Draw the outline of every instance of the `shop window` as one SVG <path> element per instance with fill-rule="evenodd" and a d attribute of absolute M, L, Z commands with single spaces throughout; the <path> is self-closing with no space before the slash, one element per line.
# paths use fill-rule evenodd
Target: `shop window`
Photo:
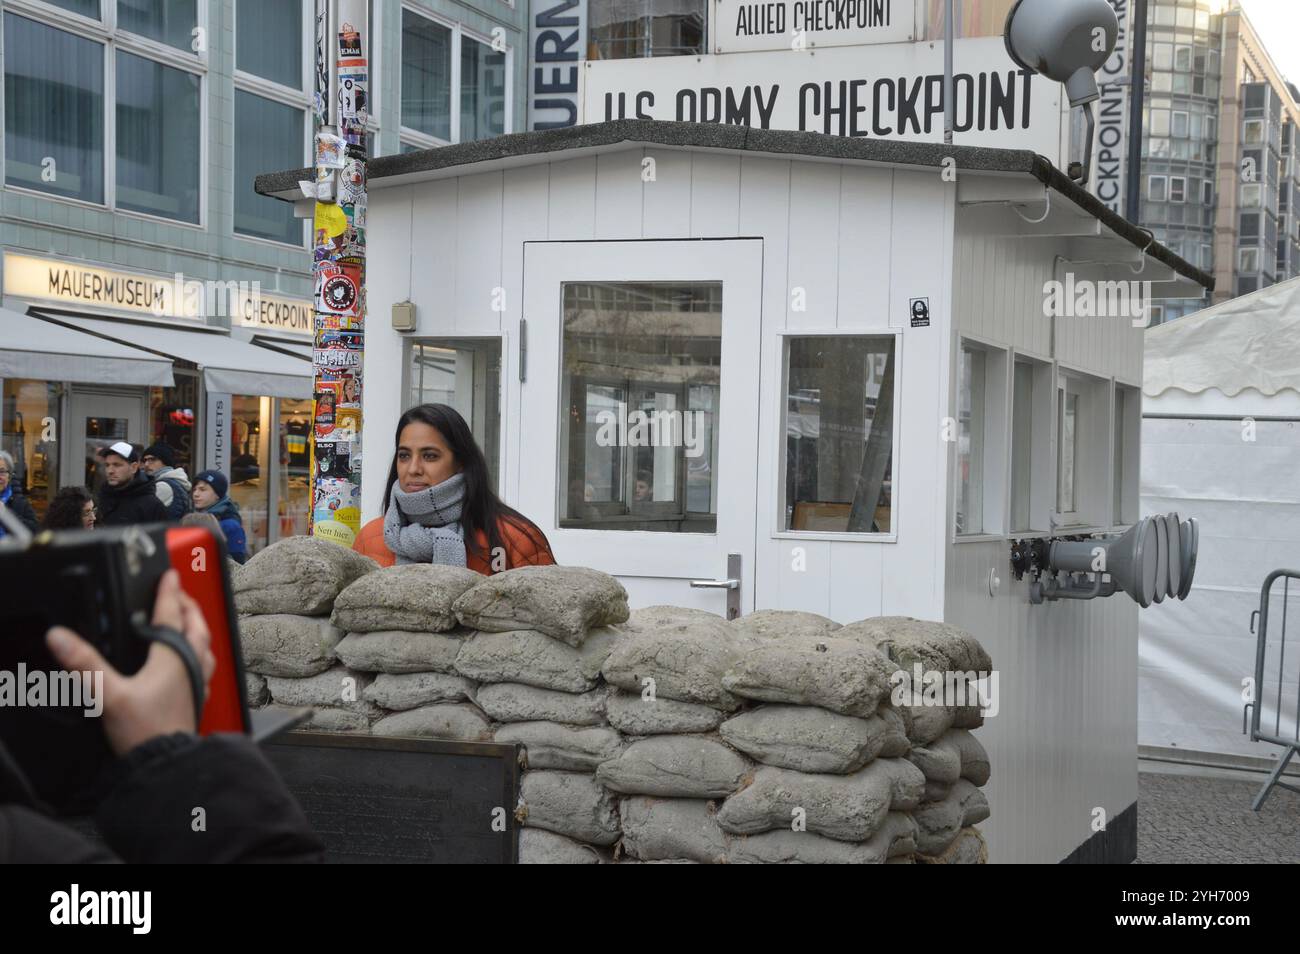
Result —
<path fill-rule="evenodd" d="M 272 398 L 234 394 L 232 398 L 230 469 L 228 475 L 230 497 L 239 507 L 250 556 L 267 546 L 270 541 L 269 506 L 269 439 L 272 432 Z"/>
<path fill-rule="evenodd" d="M 1186 197 L 1186 177 L 1180 176 L 1171 176 L 1169 179 L 1169 201 L 1181 203 L 1185 201 Z"/>
<path fill-rule="evenodd" d="M 563 371 L 561 399 L 559 509 L 561 527 L 668 532 L 714 533 L 717 523 L 719 395 L 720 382 L 722 285 L 716 282 L 666 283 L 568 283 L 563 286 Z"/>
<path fill-rule="evenodd" d="M 3 382 L 3 398 L 0 409 L 0 446 L 14 458 L 14 472 L 9 475 L 9 485 L 27 497 L 39 519 L 43 520 L 50 502 L 60 487 L 60 469 L 58 433 L 52 427 L 60 421 L 61 385 L 48 382 L 6 378 Z"/>
<path fill-rule="evenodd" d="M 11 13 L 4 14 L 5 130 L 5 183 L 94 203 L 104 203 L 104 45 Z"/>
<path fill-rule="evenodd" d="M 193 31 L 197 23 L 197 0 L 117 0 L 117 18 L 119 28 L 188 52 L 192 50 L 194 38 Z M 264 1 L 257 6 L 273 8 L 281 5 Z"/>
<path fill-rule="evenodd" d="M 295 168 L 304 164 L 306 111 L 241 89 L 235 89 L 235 139 L 239 147 L 234 150 L 235 182 L 247 184 L 236 189 L 234 200 L 234 229 L 237 233 L 300 246 L 304 241 L 304 220 L 295 218 L 292 204 L 257 194 L 251 184 L 257 175 L 269 170 Z"/>
<path fill-rule="evenodd" d="M 1050 455 L 1051 436 L 1052 372 L 1050 364 L 1020 356 L 1015 359 L 1013 372 L 1011 426 L 1011 503 L 1010 528 L 1012 532 L 1046 531 L 1050 529 L 1050 477 L 1052 470 Z"/>
<path fill-rule="evenodd" d="M 312 489 L 309 442 L 311 438 L 313 401 L 307 399 L 279 399 L 279 432 L 280 438 L 277 506 L 280 538 L 306 534 L 312 503 Z"/>
<path fill-rule="evenodd" d="M 199 395 L 199 378 L 196 373 L 173 369 L 175 385 L 167 388 L 157 387 L 150 388 L 149 434 L 146 444 L 160 442 L 167 444 L 176 454 L 177 466 L 185 470 L 190 479 L 201 468 L 196 458 L 196 413 Z"/>
<path fill-rule="evenodd" d="M 412 339 L 408 352 L 407 407 L 429 403 L 449 405 L 457 410 L 469 425 L 475 439 L 486 458 L 493 487 L 499 490 L 500 440 L 501 339 L 497 338 Z"/>
<path fill-rule="evenodd" d="M 121 51 L 116 55 L 116 163 L 117 207 L 197 224 L 200 216 L 200 76 Z"/>
<path fill-rule="evenodd" d="M 1111 511 L 1109 462 L 1111 415 L 1110 382 L 1079 373 L 1062 370 L 1058 376 L 1056 415 L 1056 525 L 1060 527 L 1105 525 Z"/>
<path fill-rule="evenodd" d="M 955 529 L 957 534 L 999 533 L 1002 529 L 1002 489 L 1005 485 L 1006 381 L 1007 356 L 1006 352 L 963 341 L 958 371 L 957 412 L 957 492 Z"/>
<path fill-rule="evenodd" d="M 708 52 L 705 46 L 706 0 L 590 0 L 588 7 L 589 32 L 588 59 L 616 59 L 703 54 Z"/>

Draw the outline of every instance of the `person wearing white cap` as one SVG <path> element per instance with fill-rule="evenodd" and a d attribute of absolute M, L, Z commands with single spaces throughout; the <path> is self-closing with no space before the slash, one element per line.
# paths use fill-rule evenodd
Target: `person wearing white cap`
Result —
<path fill-rule="evenodd" d="M 129 443 L 120 441 L 99 450 L 99 456 L 103 463 L 106 481 L 99 491 L 98 508 L 100 525 L 108 526 L 168 521 L 167 509 L 155 493 L 153 484 L 142 470 L 139 451 Z"/>

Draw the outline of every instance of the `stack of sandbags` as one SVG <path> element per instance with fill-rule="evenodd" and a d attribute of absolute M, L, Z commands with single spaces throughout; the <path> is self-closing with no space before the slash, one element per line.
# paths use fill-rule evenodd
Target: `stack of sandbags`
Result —
<path fill-rule="evenodd" d="M 606 692 L 600 669 L 621 635 L 616 625 L 628 619 L 627 593 L 613 577 L 584 567 L 519 567 L 484 579 L 455 600 L 455 616 L 471 633 L 455 659 L 455 672 L 478 683 L 477 704 L 495 722 L 494 741 L 524 745 L 526 770 L 521 780 L 520 860 L 524 863 L 595 863 L 607 859 L 621 832 L 614 796 L 596 780 L 596 768 L 621 754 L 626 743 L 606 721 Z"/>
<path fill-rule="evenodd" d="M 338 663 L 337 647 L 344 633 L 329 622 L 338 595 L 352 583 L 378 569 L 375 561 L 335 544 L 306 537 L 289 537 L 259 552 L 231 575 L 239 623 L 249 705 L 256 707 L 273 703 L 291 707 L 312 706 L 316 711 L 309 725 L 314 728 L 337 731 L 364 731 L 379 711 L 362 697 L 369 678 Z"/>
<path fill-rule="evenodd" d="M 455 659 L 471 633 L 461 627 L 452 607 L 458 598 L 485 578 L 463 567 L 426 564 L 391 566 L 359 579 L 340 593 L 334 605 L 332 623 L 347 634 L 337 646 L 337 656 L 351 670 L 368 674 L 362 700 L 375 711 L 368 731 L 377 736 L 400 736 L 467 741 L 490 741 L 491 722 L 474 703 L 477 685 L 456 671 Z"/>

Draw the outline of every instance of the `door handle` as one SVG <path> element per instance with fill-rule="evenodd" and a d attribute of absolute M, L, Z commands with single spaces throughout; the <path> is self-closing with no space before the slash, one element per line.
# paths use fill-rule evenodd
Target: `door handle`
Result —
<path fill-rule="evenodd" d="M 727 591 L 726 616 L 727 620 L 733 620 L 739 617 L 741 604 L 741 575 L 742 559 L 740 553 L 729 553 L 727 559 L 727 578 L 711 580 L 690 580 L 690 587 L 698 588 L 723 589 Z"/>

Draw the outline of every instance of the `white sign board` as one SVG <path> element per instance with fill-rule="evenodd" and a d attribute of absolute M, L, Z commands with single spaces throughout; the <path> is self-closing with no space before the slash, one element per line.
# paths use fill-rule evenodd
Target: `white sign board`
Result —
<path fill-rule="evenodd" d="M 231 418 L 232 400 L 230 393 L 208 392 L 206 396 L 206 452 L 202 469 L 214 469 L 230 475 Z"/>
<path fill-rule="evenodd" d="M 789 51 L 753 53 L 733 56 L 677 57 L 586 62 L 584 72 L 583 123 L 626 118 L 719 123 L 769 129 L 822 132 L 831 135 L 943 142 L 943 45 L 924 43 L 901 43 L 863 47 L 823 49 L 816 53 Z M 1056 163 L 1060 155 L 1062 111 L 1060 85 L 1015 66 L 1008 56 L 1001 37 L 958 40 L 955 45 L 955 144 L 1034 150 Z"/>
<path fill-rule="evenodd" d="M 579 91 L 581 63 L 585 58 L 587 0 L 533 0 L 531 8 L 528 85 L 528 128 L 534 130 L 575 126 L 579 121 Z"/>
<path fill-rule="evenodd" d="M 1131 43 L 1128 33 L 1130 0 L 1109 0 L 1118 20 L 1119 32 L 1115 50 L 1097 75 L 1102 99 L 1093 106 L 1097 117 L 1090 190 L 1111 210 L 1121 215 L 1125 215 L 1128 117 L 1131 66 L 1129 54 Z"/>
<path fill-rule="evenodd" d="M 914 38 L 915 8 L 914 0 L 771 0 L 767 2 L 747 2 L 743 0 L 714 0 L 713 15 L 710 25 L 715 53 L 810 49 L 820 47 L 907 42 Z"/>

